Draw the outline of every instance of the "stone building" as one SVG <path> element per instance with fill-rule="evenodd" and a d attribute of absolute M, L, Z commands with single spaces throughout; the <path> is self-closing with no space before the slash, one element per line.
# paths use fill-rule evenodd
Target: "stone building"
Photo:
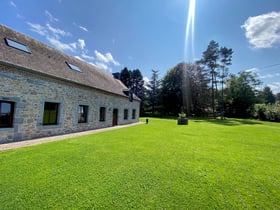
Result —
<path fill-rule="evenodd" d="M 70 56 L 31 38 L 4 26 L 0 24 L 0 143 L 4 143 L 55 135 L 70 133 L 132 123 L 136 123 L 139 119 L 140 99 L 135 96 L 130 94 L 126 87 L 122 84 L 120 80 L 116 79 L 111 75 L 100 70 L 92 65 Z"/>

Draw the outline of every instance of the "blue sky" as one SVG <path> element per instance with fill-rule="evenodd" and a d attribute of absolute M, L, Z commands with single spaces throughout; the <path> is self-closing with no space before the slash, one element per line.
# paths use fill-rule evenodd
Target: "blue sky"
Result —
<path fill-rule="evenodd" d="M 107 72 L 117 72 L 126 67 L 130 69 L 140 69 L 144 77 L 150 78 L 152 69 L 159 71 L 160 77 L 163 77 L 168 70 L 180 62 L 184 61 L 191 62 L 201 58 L 210 41 L 214 40 L 222 46 L 234 49 L 233 64 L 230 68 L 230 72 L 235 73 L 244 70 L 255 71 L 264 84 L 261 88 L 267 85 L 271 87 L 275 93 L 280 91 L 280 0 L 195 0 L 195 12 L 193 18 L 193 32 L 189 33 L 190 38 L 186 40 L 186 30 L 189 4 L 189 0 L 47 0 L 1 0 L 1 6 L 0 23 L 36 39 L 96 66 Z M 187 43 L 187 50 L 184 49 Z"/>

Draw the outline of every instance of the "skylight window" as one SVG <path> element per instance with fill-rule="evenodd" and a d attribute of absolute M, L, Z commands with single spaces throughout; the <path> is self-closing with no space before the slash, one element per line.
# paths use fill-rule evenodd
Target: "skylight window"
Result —
<path fill-rule="evenodd" d="M 66 63 L 69 67 L 70 69 L 81 72 L 81 71 L 79 67 L 66 61 Z"/>
<path fill-rule="evenodd" d="M 15 41 L 8 38 L 5 38 L 6 44 L 9 46 L 19 50 L 23 51 L 27 53 L 31 53 L 30 49 L 25 45 Z"/>

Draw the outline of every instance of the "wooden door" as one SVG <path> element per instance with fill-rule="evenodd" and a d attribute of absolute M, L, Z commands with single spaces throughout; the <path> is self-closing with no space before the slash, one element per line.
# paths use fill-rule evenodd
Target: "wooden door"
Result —
<path fill-rule="evenodd" d="M 118 125 L 118 109 L 113 109 L 113 114 L 112 125 L 114 126 Z"/>

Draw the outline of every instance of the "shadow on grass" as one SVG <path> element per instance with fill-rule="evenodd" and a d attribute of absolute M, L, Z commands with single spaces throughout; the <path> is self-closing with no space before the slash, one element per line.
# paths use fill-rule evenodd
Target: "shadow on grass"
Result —
<path fill-rule="evenodd" d="M 193 119 L 193 121 L 198 122 L 207 122 L 216 124 L 221 125 L 231 126 L 246 125 L 253 125 L 262 124 L 262 123 L 255 120 L 247 119 L 243 119 L 229 118 L 223 119 L 225 120 L 219 119 L 203 118 L 199 119 Z"/>
<path fill-rule="evenodd" d="M 227 118 L 223 120 L 218 118 L 214 119 L 214 118 L 193 117 L 189 117 L 189 123 L 194 122 L 206 122 L 221 125 L 230 126 L 247 125 L 254 125 L 263 124 L 262 122 L 255 120 L 249 119 L 231 118 Z M 172 120 L 177 120 L 177 117 L 172 116 L 169 116 L 165 117 L 161 117 L 159 118 L 155 117 L 155 118 L 159 119 Z M 147 118 L 151 118 L 152 119 L 153 117 L 148 117 L 144 118 L 143 116 L 143 120 Z"/>

